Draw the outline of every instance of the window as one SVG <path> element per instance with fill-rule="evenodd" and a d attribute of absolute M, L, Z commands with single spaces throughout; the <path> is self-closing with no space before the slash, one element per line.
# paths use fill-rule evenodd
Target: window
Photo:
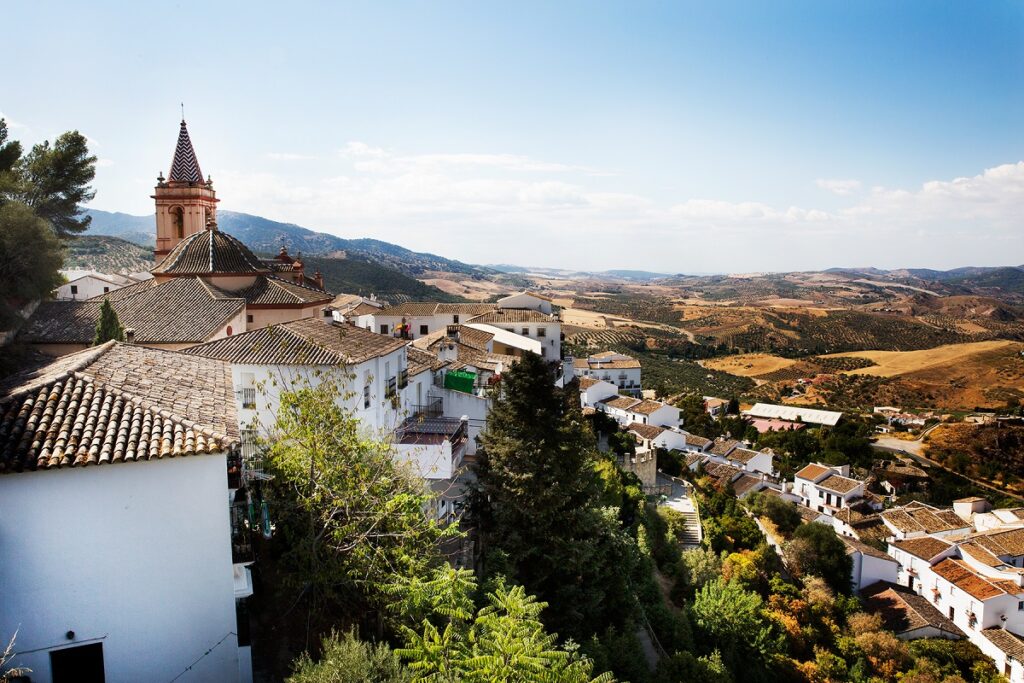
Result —
<path fill-rule="evenodd" d="M 51 680 L 55 683 L 104 683 L 105 679 L 102 643 L 91 644 L 50 651 Z"/>
<path fill-rule="evenodd" d="M 363 405 L 364 409 L 369 409 L 371 402 L 371 376 L 368 370 L 364 374 L 363 401 Z"/>
<path fill-rule="evenodd" d="M 453 324 L 458 324 L 459 322 L 459 315 L 457 314 L 453 314 Z"/>
<path fill-rule="evenodd" d="M 529 328 L 524 326 L 521 330 L 521 335 L 524 336 L 528 337 L 529 335 Z"/>
<path fill-rule="evenodd" d="M 251 314 L 247 314 L 246 317 L 246 322 L 249 323 L 253 323 L 253 315 Z"/>
<path fill-rule="evenodd" d="M 386 324 L 381 324 L 380 327 L 380 334 L 384 334 L 384 335 L 388 334 L 389 330 L 389 326 Z"/>
<path fill-rule="evenodd" d="M 232 336 L 233 332 L 232 326 L 228 325 L 226 331 L 227 336 Z"/>
<path fill-rule="evenodd" d="M 72 294 L 77 294 L 78 292 L 78 286 L 76 285 L 71 285 L 70 288 Z"/>
<path fill-rule="evenodd" d="M 546 328 L 542 327 L 538 327 L 537 330 L 537 337 L 546 337 Z"/>
<path fill-rule="evenodd" d="M 950 606 L 948 610 L 948 618 L 951 620 L 955 619 L 954 618 L 954 613 L 955 615 L 954 607 Z"/>
<path fill-rule="evenodd" d="M 398 381 L 398 389 L 405 389 L 408 385 L 408 369 L 404 369 L 400 371 Z"/>
<path fill-rule="evenodd" d="M 430 333 L 428 332 L 429 328 L 428 325 L 424 324 L 419 327 L 420 332 L 419 332 L 421 336 L 423 335 L 427 335 Z"/>
<path fill-rule="evenodd" d="M 174 226 L 175 237 L 179 239 L 184 239 L 184 211 L 182 207 L 175 207 L 171 209 L 172 218 Z"/>
<path fill-rule="evenodd" d="M 1024 601 L 1019 601 L 1018 604 L 1018 611 L 1024 611 Z"/>
<path fill-rule="evenodd" d="M 394 398 L 397 394 L 397 377 L 389 377 L 387 381 L 387 387 L 386 396 L 389 398 Z"/>
<path fill-rule="evenodd" d="M 105 286 L 103 289 L 104 294 L 105 293 L 109 293 L 110 289 L 109 286 Z"/>

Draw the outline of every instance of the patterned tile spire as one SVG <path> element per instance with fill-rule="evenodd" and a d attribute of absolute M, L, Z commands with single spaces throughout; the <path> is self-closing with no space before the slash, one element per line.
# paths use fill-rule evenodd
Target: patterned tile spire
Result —
<path fill-rule="evenodd" d="M 181 122 L 179 135 L 168 179 L 170 181 L 197 183 L 205 182 L 200 168 L 188 133 L 186 123 L 183 118 Z"/>

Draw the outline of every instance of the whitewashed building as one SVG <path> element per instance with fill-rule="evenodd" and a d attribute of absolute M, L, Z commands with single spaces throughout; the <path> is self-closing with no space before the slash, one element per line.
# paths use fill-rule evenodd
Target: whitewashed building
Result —
<path fill-rule="evenodd" d="M 584 358 L 573 358 L 573 372 L 576 377 L 583 378 L 599 379 L 616 385 L 619 390 L 634 395 L 639 395 L 641 391 L 641 365 L 639 361 L 627 355 L 612 351 L 607 351 L 599 353 L 591 354 Z"/>
<path fill-rule="evenodd" d="M 17 632 L 11 666 L 30 667 L 32 681 L 106 680 L 111 683 L 175 679 L 210 682 L 251 680 L 251 659 L 236 607 L 252 591 L 246 566 L 235 562 L 229 500 L 229 480 L 239 444 L 228 366 L 217 361 L 113 342 L 61 359 L 39 370 L 3 381 L 0 397 L 0 630 L 4 643 Z"/>

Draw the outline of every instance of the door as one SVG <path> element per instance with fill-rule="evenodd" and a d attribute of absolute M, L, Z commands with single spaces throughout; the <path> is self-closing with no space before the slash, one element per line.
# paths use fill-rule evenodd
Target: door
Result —
<path fill-rule="evenodd" d="M 101 683 L 105 682 L 102 643 L 85 645 L 50 651 L 50 660 L 53 683 Z"/>

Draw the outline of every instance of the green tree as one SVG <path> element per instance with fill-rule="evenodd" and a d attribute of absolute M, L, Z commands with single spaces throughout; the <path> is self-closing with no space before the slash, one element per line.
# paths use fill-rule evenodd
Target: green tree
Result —
<path fill-rule="evenodd" d="M 300 592 L 293 600 L 305 599 L 310 618 L 331 613 L 332 607 L 348 614 L 365 614 L 392 602 L 384 588 L 404 577 L 423 577 L 439 560 L 437 542 L 458 533 L 455 527 L 443 528 L 423 511 L 432 502 L 421 481 L 410 469 L 396 463 L 390 444 L 365 436 L 361 422 L 342 403 L 338 377 L 323 376 L 315 386 L 293 385 L 282 391 L 276 419 L 267 439 L 266 470 L 274 477 L 267 493 L 277 517 L 276 541 L 287 571 L 284 589 Z"/>
<path fill-rule="evenodd" d="M 399 658 L 385 643 L 374 644 L 359 640 L 353 630 L 342 634 L 332 633 L 324 640 L 319 661 L 315 661 L 304 653 L 296 663 L 294 673 L 287 679 L 288 683 L 403 683 L 411 680 L 411 675 Z"/>
<path fill-rule="evenodd" d="M 105 298 L 103 303 L 100 308 L 100 316 L 95 329 L 93 345 L 99 345 L 111 340 L 120 341 L 124 341 L 124 328 L 120 323 L 116 312 L 110 302 L 109 298 Z"/>
<path fill-rule="evenodd" d="M 762 600 L 758 594 L 745 590 L 737 583 L 724 581 L 719 578 L 705 584 L 697 593 L 692 608 L 693 624 L 704 637 L 698 640 L 708 653 L 716 649 L 720 651 L 723 660 L 732 672 L 745 672 L 744 680 L 763 680 L 768 674 L 768 666 L 773 656 L 783 649 L 783 639 L 762 611 Z"/>
<path fill-rule="evenodd" d="M 553 608 L 546 615 L 550 625 L 561 632 L 582 639 L 609 623 L 620 623 L 633 604 L 627 580 L 636 560 L 631 540 L 622 533 L 616 509 L 610 515 L 602 511 L 595 442 L 580 411 L 578 399 L 555 387 L 547 362 L 529 353 L 503 376 L 503 392 L 497 397 L 481 439 L 477 465 L 478 485 L 471 504 L 483 534 L 485 568 L 497 549 L 509 560 L 503 570 Z"/>
<path fill-rule="evenodd" d="M 470 615 L 461 610 L 441 615 L 440 619 L 425 619 L 419 629 L 403 628 L 405 647 L 397 651 L 408 663 L 414 681 L 484 683 L 551 681 L 570 683 L 612 683 L 614 679 L 609 672 L 593 678 L 593 662 L 579 654 L 575 645 L 558 646 L 556 636 L 547 632 L 539 618 L 546 605 L 527 593 L 522 586 L 509 586 L 499 576 L 487 596 L 487 605 Z M 457 603 L 469 603 L 464 577 L 460 584 L 453 584 L 451 592 Z M 440 578 L 453 575 L 441 568 Z"/>
<path fill-rule="evenodd" d="M 748 497 L 745 502 L 748 509 L 759 517 L 765 517 L 771 521 L 780 532 L 787 535 L 791 534 L 802 523 L 802 519 L 795 505 L 777 496 L 758 492 Z"/>
<path fill-rule="evenodd" d="M 48 141 L 36 144 L 20 163 L 22 201 L 32 208 L 40 217 L 50 222 L 59 237 L 68 238 L 84 232 L 91 222 L 91 217 L 81 215 L 81 204 L 90 201 L 96 195 L 90 185 L 94 178 L 97 158 L 89 153 L 87 139 L 77 131 L 70 131 L 59 136 L 52 144 Z"/>
<path fill-rule="evenodd" d="M 846 547 L 830 526 L 818 523 L 800 525 L 794 533 L 792 538 L 785 546 L 785 554 L 794 573 L 798 575 L 813 575 L 824 579 L 831 588 L 838 593 L 849 594 L 851 590 L 851 581 L 852 561 L 846 552 Z"/>
<path fill-rule="evenodd" d="M 17 311 L 29 302 L 45 298 L 63 281 L 59 271 L 63 261 L 63 247 L 46 221 L 40 218 L 27 206 L 19 202 L 9 202 L 0 207 L 0 329 L 10 328 L 17 320 Z"/>

